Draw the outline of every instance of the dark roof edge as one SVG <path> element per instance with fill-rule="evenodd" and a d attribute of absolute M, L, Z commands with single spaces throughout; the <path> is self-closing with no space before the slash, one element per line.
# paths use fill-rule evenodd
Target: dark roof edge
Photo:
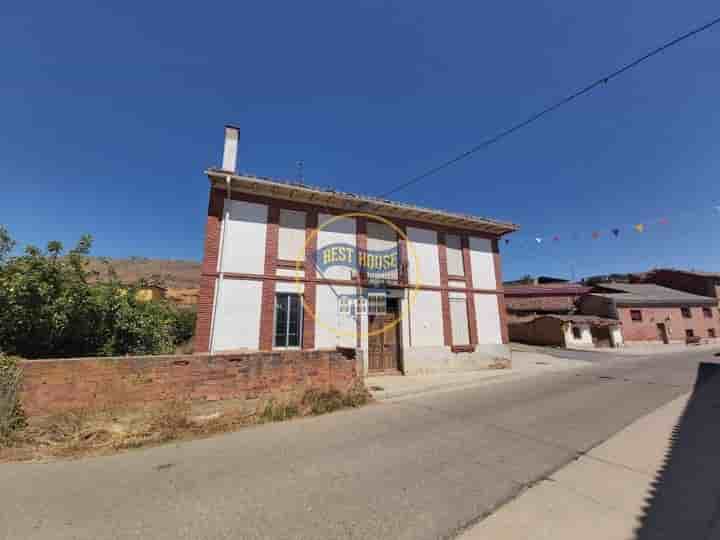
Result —
<path fill-rule="evenodd" d="M 332 190 L 297 182 L 286 182 L 274 179 L 245 174 L 235 174 L 215 168 L 210 168 L 205 171 L 212 183 L 214 177 L 217 181 L 224 180 L 227 176 L 231 177 L 232 182 L 250 182 L 270 188 L 274 187 L 286 190 L 294 190 L 305 194 L 333 198 L 351 205 L 358 206 L 369 204 L 375 206 L 370 211 L 382 210 L 386 212 L 409 212 L 411 219 L 414 212 L 427 218 L 432 217 L 443 218 L 457 221 L 456 227 L 463 228 L 462 223 L 479 226 L 485 226 L 493 230 L 493 234 L 500 236 L 517 231 L 520 227 L 516 224 L 493 219 L 430 208 L 368 196 Z M 326 201 L 318 200 L 316 204 L 320 205 L 324 204 L 331 205 Z M 277 198 L 286 198 L 279 194 Z M 417 221 L 424 221 L 419 216 Z"/>

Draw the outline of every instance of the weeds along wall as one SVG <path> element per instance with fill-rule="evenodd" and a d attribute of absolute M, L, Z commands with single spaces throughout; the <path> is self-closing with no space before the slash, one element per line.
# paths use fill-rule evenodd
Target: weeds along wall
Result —
<path fill-rule="evenodd" d="M 30 416 L 40 416 L 80 409 L 93 410 L 132 407 L 165 401 L 218 400 L 227 399 L 287 399 L 301 396 L 308 390 L 327 391 L 334 388 L 344 393 L 362 380 L 356 365 L 355 350 L 332 350 L 259 352 L 165 356 L 112 357 L 22 361 L 23 377 L 20 396 L 24 411 Z"/>

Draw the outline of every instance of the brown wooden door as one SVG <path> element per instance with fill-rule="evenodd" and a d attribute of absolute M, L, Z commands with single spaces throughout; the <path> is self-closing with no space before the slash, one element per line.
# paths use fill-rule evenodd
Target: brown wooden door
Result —
<path fill-rule="evenodd" d="M 665 344 L 669 344 L 669 338 L 667 330 L 665 323 L 657 323 L 658 338 Z"/>
<path fill-rule="evenodd" d="M 368 360 L 368 367 L 370 372 L 400 373 L 399 359 L 400 341 L 399 323 L 390 328 L 391 323 L 397 318 L 397 313 L 388 311 L 385 315 L 369 315 L 369 330 L 368 347 L 369 351 Z"/>

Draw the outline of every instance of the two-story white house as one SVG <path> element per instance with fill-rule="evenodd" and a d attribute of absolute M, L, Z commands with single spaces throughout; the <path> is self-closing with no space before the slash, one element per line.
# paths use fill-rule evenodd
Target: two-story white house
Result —
<path fill-rule="evenodd" d="M 519 228 L 514 224 L 285 182 L 236 173 L 238 129 L 227 126 L 222 168 L 207 169 L 210 190 L 195 347 L 197 353 L 249 350 L 357 348 L 365 372 L 414 374 L 450 370 L 474 370 L 509 361 L 498 238 Z"/>

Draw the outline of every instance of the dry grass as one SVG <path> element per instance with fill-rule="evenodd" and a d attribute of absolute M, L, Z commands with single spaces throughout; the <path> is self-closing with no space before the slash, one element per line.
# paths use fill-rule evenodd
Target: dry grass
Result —
<path fill-rule="evenodd" d="M 190 290 L 199 288 L 201 269 L 201 262 L 197 261 L 172 260 L 164 259 L 151 259 L 138 257 L 132 258 L 107 258 L 121 282 L 133 283 L 142 278 L 149 278 L 155 275 L 159 275 L 164 279 L 166 287 L 176 289 L 184 290 L 189 294 Z M 88 257 L 89 269 L 97 271 L 104 275 L 107 270 L 107 266 L 101 258 Z"/>
<path fill-rule="evenodd" d="M 34 420 L 25 428 L 16 432 L 10 445 L 0 449 L 0 461 L 42 461 L 59 458 L 72 458 L 110 454 L 129 449 L 157 445 L 171 441 L 188 440 L 234 431 L 245 426 L 287 420 L 295 417 L 321 414 L 346 407 L 358 407 L 369 402 L 370 394 L 360 385 L 344 395 L 335 390 L 324 392 L 308 391 L 301 400 L 266 401 L 249 408 L 247 401 L 233 400 L 191 404 L 187 402 L 166 402 L 141 409 L 70 412 Z"/>
<path fill-rule="evenodd" d="M 26 420 L 18 397 L 22 378 L 22 371 L 17 358 L 7 356 L 0 353 L 0 448 L 10 443 L 15 432 L 25 426 Z"/>

